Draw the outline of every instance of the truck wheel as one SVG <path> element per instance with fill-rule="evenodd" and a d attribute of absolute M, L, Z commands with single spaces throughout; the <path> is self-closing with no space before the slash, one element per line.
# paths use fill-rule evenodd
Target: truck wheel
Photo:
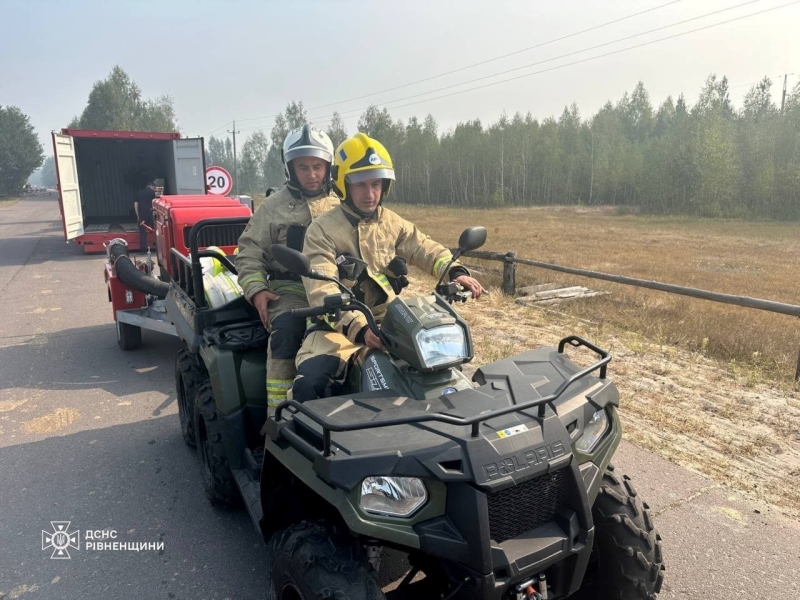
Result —
<path fill-rule="evenodd" d="M 592 510 L 595 528 L 594 546 L 583 584 L 575 598 L 606 600 L 654 600 L 662 585 L 665 569 L 663 560 L 660 535 L 656 532 L 648 506 L 640 500 L 629 478 L 615 474 L 613 465 L 609 464 Z"/>
<path fill-rule="evenodd" d="M 197 359 L 188 349 L 184 348 L 176 354 L 175 381 L 181 430 L 184 441 L 189 447 L 195 447 L 194 408 L 195 398 L 198 389 L 205 379 L 206 374 L 204 368 Z"/>
<path fill-rule="evenodd" d="M 213 506 L 222 508 L 234 506 L 238 500 L 238 495 L 233 475 L 229 466 L 222 438 L 220 416 L 217 411 L 212 388 L 209 380 L 205 379 L 198 389 L 195 399 L 194 412 L 194 424 L 197 450 L 201 465 L 201 471 L 204 490 L 210 502 Z"/>
<path fill-rule="evenodd" d="M 275 534 L 277 538 L 271 543 L 269 600 L 312 600 L 318 598 L 345 598 L 349 600 L 385 600 L 376 573 L 368 561 L 364 550 L 348 534 L 339 532 L 319 523 L 304 522 Z"/>
<path fill-rule="evenodd" d="M 131 350 L 135 350 L 141 346 L 141 329 L 140 327 L 116 321 L 118 343 L 121 349 L 126 351 Z"/>

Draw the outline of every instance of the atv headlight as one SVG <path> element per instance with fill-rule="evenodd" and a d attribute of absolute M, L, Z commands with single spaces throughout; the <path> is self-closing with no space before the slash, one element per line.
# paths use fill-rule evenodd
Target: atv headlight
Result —
<path fill-rule="evenodd" d="M 591 452 L 608 429 L 609 422 L 606 410 L 602 409 L 594 413 L 592 417 L 585 427 L 582 436 L 576 441 L 575 448 L 580 451 L 587 454 Z"/>
<path fill-rule="evenodd" d="M 361 489 L 360 504 L 367 512 L 389 516 L 400 517 L 409 517 L 421 507 L 427 500 L 427 492 L 422 480 L 415 478 L 374 476 L 365 478 L 362 483 Z"/>
<path fill-rule="evenodd" d="M 416 340 L 424 365 L 429 368 L 465 359 L 468 355 L 466 338 L 463 328 L 457 324 L 450 324 L 422 330 L 417 333 Z"/>

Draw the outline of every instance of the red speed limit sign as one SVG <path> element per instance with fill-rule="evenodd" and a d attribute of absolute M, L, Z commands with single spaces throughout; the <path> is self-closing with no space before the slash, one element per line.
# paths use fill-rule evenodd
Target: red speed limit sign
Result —
<path fill-rule="evenodd" d="M 228 195 L 232 189 L 233 185 L 232 177 L 226 169 L 218 166 L 211 166 L 206 168 L 205 173 L 207 193 L 215 195 Z"/>

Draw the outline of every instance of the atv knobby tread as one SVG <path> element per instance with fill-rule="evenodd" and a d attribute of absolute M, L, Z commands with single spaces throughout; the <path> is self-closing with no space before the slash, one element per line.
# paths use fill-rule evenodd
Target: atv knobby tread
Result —
<path fill-rule="evenodd" d="M 191 447 L 196 447 L 196 437 L 194 423 L 194 404 L 198 389 L 207 376 L 205 368 L 188 349 L 184 347 L 176 356 L 175 376 L 176 382 L 176 392 L 178 399 L 179 416 L 182 435 L 186 444 Z M 180 386 L 183 385 L 183 392 Z"/>
<path fill-rule="evenodd" d="M 649 510 L 638 497 L 631 481 L 627 476 L 619 477 L 615 474 L 613 466 L 609 465 L 593 508 L 595 527 L 595 543 L 602 554 L 602 561 L 606 566 L 599 575 L 600 586 L 595 591 L 597 599 L 606 598 L 618 600 L 654 600 L 663 583 L 664 569 L 660 535 L 655 531 Z"/>
<path fill-rule="evenodd" d="M 313 522 L 302 522 L 276 534 L 277 539 L 272 545 L 270 586 L 269 599 L 280 600 L 283 588 L 289 584 L 300 590 L 302 597 L 309 600 L 332 598 L 339 600 L 385 600 L 376 573 L 370 564 L 362 547 L 346 532 L 340 532 L 323 523 Z"/>
<path fill-rule="evenodd" d="M 210 382 L 207 378 L 199 387 L 195 400 L 195 430 L 197 437 L 197 451 L 200 458 L 204 490 L 210 502 L 213 506 L 222 508 L 236 505 L 239 497 L 234 478 L 229 466 L 222 438 L 219 418 Z M 200 418 L 203 422 L 207 444 L 206 456 L 208 457 L 210 476 L 205 469 L 200 426 Z"/>

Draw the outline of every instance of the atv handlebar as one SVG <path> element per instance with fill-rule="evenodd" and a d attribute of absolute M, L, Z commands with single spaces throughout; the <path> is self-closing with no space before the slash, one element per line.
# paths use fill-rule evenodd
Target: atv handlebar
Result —
<path fill-rule="evenodd" d="M 342 311 L 356 311 L 360 312 L 365 316 L 371 331 L 386 345 L 388 342 L 384 337 L 378 325 L 372 312 L 368 306 L 357 300 L 350 294 L 333 294 L 325 296 L 322 306 L 297 309 L 292 309 L 291 314 L 295 317 L 302 318 L 323 316 L 328 315 L 332 321 L 336 321 L 340 320 Z"/>
<path fill-rule="evenodd" d="M 291 310 L 291 316 L 301 318 L 306 318 L 324 315 L 330 311 L 324 306 L 319 306 L 317 307 L 313 307 L 294 309 Z"/>
<path fill-rule="evenodd" d="M 456 302 L 465 302 L 472 297 L 472 292 L 468 290 L 465 291 L 464 288 L 454 281 L 436 284 L 435 293 L 444 298 L 448 303 L 452 304 Z"/>

